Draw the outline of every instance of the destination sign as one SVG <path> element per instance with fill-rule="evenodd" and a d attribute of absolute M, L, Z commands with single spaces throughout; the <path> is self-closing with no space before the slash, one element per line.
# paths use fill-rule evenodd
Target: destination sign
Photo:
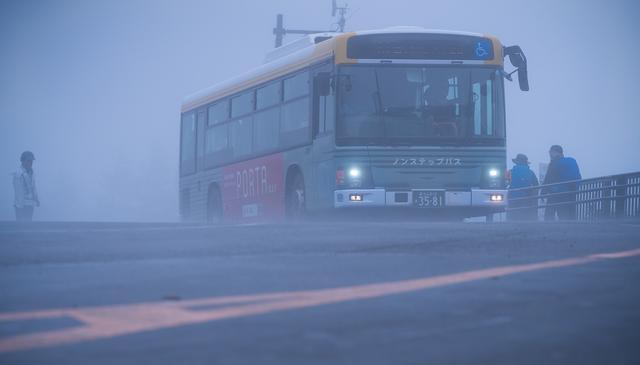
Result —
<path fill-rule="evenodd" d="M 347 57 L 354 59 L 413 59 L 436 60 L 490 60 L 494 58 L 493 43 L 489 38 L 461 35 L 418 33 L 395 33 L 393 34 L 380 34 L 358 35 L 349 39 L 347 45 Z"/>

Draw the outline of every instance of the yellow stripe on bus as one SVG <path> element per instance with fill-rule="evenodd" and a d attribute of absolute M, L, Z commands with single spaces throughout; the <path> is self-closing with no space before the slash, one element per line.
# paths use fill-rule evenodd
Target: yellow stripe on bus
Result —
<path fill-rule="evenodd" d="M 349 58 L 347 54 L 347 41 L 358 33 L 352 32 L 348 32 L 337 36 L 315 45 L 314 49 L 310 57 L 304 59 L 298 62 L 284 66 L 254 78 L 202 97 L 199 99 L 182 106 L 181 111 L 183 113 L 197 108 L 217 100 L 260 84 L 296 71 L 304 68 L 314 63 L 334 56 L 334 60 L 335 64 L 353 64 L 358 63 L 358 60 Z M 485 64 L 494 65 L 503 65 L 503 50 L 501 42 L 495 36 L 485 35 L 485 37 L 492 40 L 494 51 L 494 58 L 485 62 Z"/>
<path fill-rule="evenodd" d="M 500 41 L 495 37 L 491 35 L 483 35 L 483 37 L 490 39 L 492 42 L 494 50 L 494 56 L 492 60 L 485 61 L 485 64 L 494 65 L 502 65 L 504 56 L 503 55 L 503 47 Z"/>

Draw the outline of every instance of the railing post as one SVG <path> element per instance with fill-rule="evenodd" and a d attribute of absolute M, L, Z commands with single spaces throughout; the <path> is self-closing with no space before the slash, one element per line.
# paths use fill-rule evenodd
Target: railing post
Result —
<path fill-rule="evenodd" d="M 614 191 L 615 179 L 609 179 L 602 182 L 602 190 L 600 191 L 602 200 L 602 212 L 603 217 L 608 218 L 612 218 L 615 216 L 614 205 Z"/>
<path fill-rule="evenodd" d="M 625 215 L 625 202 L 626 198 L 624 197 L 626 188 L 624 185 L 626 185 L 627 179 L 624 175 L 616 180 L 616 185 L 621 187 L 617 187 L 615 191 L 615 218 L 623 218 Z"/>

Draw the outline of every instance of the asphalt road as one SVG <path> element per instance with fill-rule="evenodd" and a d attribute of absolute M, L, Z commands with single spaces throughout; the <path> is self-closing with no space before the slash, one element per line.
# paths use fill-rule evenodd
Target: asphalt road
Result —
<path fill-rule="evenodd" d="M 0 364 L 427 364 L 640 364 L 640 221 L 593 223 L 506 223 L 340 222 L 204 227 L 173 224 L 41 223 L 26 226 L 0 222 Z"/>

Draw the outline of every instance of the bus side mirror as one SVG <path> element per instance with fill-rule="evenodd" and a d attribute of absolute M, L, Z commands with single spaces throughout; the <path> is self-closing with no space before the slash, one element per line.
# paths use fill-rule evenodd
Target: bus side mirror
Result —
<path fill-rule="evenodd" d="M 513 66 L 517 68 L 519 85 L 522 91 L 529 91 L 529 87 L 527 69 L 527 62 L 526 57 L 520 47 L 516 45 L 514 46 L 504 47 L 504 57 L 508 56 L 510 61 Z"/>
<path fill-rule="evenodd" d="M 526 64 L 525 62 L 525 66 L 518 68 L 518 78 L 520 89 L 523 91 L 529 91 L 529 87 L 527 69 Z"/>
<path fill-rule="evenodd" d="M 331 76 L 329 72 L 319 72 L 315 77 L 315 88 L 317 96 L 326 96 L 330 95 L 331 90 Z"/>

